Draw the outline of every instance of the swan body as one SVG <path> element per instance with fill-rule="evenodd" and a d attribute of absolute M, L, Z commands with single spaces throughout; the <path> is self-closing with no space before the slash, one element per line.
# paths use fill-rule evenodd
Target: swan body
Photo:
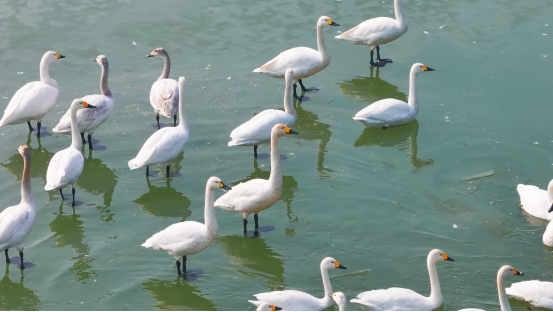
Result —
<path fill-rule="evenodd" d="M 339 307 L 339 311 L 346 311 L 347 305 L 347 300 L 345 295 L 341 292 L 336 292 L 331 295 L 332 298 L 336 303 Z"/>
<path fill-rule="evenodd" d="M 93 61 L 98 63 L 102 69 L 100 85 L 101 94 L 87 95 L 81 99 L 97 108 L 93 110 L 81 110 L 77 111 L 77 122 L 79 131 L 84 139 L 84 133 L 88 133 L 89 141 L 89 148 L 93 149 L 90 137 L 94 134 L 95 130 L 107 120 L 114 106 L 114 97 L 108 83 L 109 67 L 108 61 L 105 55 L 100 55 L 93 60 Z M 53 132 L 65 134 L 71 134 L 71 114 L 69 109 L 61 119 L 59 123 L 52 130 Z"/>
<path fill-rule="evenodd" d="M 529 302 L 531 305 L 535 306 L 549 309 L 553 309 L 553 282 L 545 282 L 537 280 L 529 280 L 531 281 L 526 281 L 514 283 L 510 287 L 506 289 L 506 293 L 510 296 L 520 300 Z"/>
<path fill-rule="evenodd" d="M 174 127 L 167 127 L 159 130 L 152 134 L 144 144 L 135 158 L 129 161 L 128 165 L 131 170 L 137 169 L 145 166 L 148 167 L 160 163 L 167 163 L 167 172 L 172 161 L 183 151 L 189 137 L 189 130 L 187 116 L 185 109 L 184 98 L 184 93 L 185 77 L 179 77 L 179 114 L 180 122 L 178 126 Z"/>
<path fill-rule="evenodd" d="M 535 217 L 547 220 L 553 220 L 553 215 L 547 211 L 552 207 L 553 201 L 553 180 L 551 180 L 548 186 L 547 191 L 539 189 L 537 186 L 520 184 L 517 185 L 517 191 L 520 197 L 521 206 L 526 212 Z"/>
<path fill-rule="evenodd" d="M 297 114 L 291 102 L 291 96 L 292 82 L 294 75 L 293 69 L 288 69 L 286 72 L 286 85 L 284 95 L 284 105 L 285 111 L 274 109 L 268 109 L 261 112 L 249 120 L 233 130 L 230 135 L 232 140 L 228 143 L 228 146 L 255 146 L 264 143 L 270 142 L 271 138 L 271 131 L 275 124 L 283 124 L 287 127 L 292 127 L 297 118 Z M 256 149 L 254 149 L 254 156 L 257 157 Z"/>
<path fill-rule="evenodd" d="M 367 127 L 377 127 L 388 128 L 388 127 L 405 125 L 415 119 L 419 109 L 416 82 L 416 77 L 420 72 L 429 71 L 434 71 L 434 69 L 426 67 L 426 66 L 420 63 L 416 63 L 411 67 L 410 74 L 409 98 L 408 103 L 394 99 L 384 99 L 373 103 L 357 113 L 352 119 L 360 121 Z"/>
<path fill-rule="evenodd" d="M 217 235 L 218 230 L 213 203 L 214 201 L 214 190 L 220 188 L 231 190 L 218 177 L 211 177 L 207 182 L 205 196 L 204 219 L 205 224 L 193 221 L 187 221 L 174 224 L 155 234 L 144 242 L 141 246 L 147 248 L 151 248 L 157 251 L 166 252 L 177 259 L 178 274 L 181 276 L 179 257 L 183 257 L 184 274 L 186 274 L 186 256 L 196 254 L 204 250 L 211 245 Z"/>
<path fill-rule="evenodd" d="M 427 265 L 430 277 L 431 289 L 430 297 L 423 296 L 416 292 L 409 289 L 393 287 L 393 288 L 368 291 L 358 294 L 356 298 L 349 301 L 359 304 L 361 307 L 372 310 L 417 311 L 429 311 L 437 308 L 442 305 L 443 299 L 436 269 L 436 263 L 442 261 L 455 261 L 449 257 L 445 253 L 437 249 L 433 249 L 429 254 L 427 258 Z"/>
<path fill-rule="evenodd" d="M 27 122 L 31 131 L 33 131 L 29 121 L 33 120 L 38 120 L 38 134 L 40 137 L 40 127 L 43 117 L 52 109 L 56 102 L 59 92 L 59 88 L 58 83 L 49 76 L 48 68 L 50 63 L 56 60 L 65 57 L 52 51 L 47 51 L 43 56 L 40 63 L 40 81 L 36 81 L 28 83 L 19 89 L 12 98 L 9 103 L 0 122 L 0 127 L 7 125 L 16 124 Z"/>
<path fill-rule="evenodd" d="M 259 301 L 249 300 L 252 304 L 258 306 L 263 302 L 269 303 L 282 308 L 282 310 L 293 311 L 319 311 L 327 308 L 333 304 L 333 299 L 331 299 L 332 292 L 332 288 L 328 274 L 328 269 L 346 269 L 334 259 L 330 257 L 327 257 L 321 261 L 320 267 L 325 293 L 324 298 L 317 298 L 307 293 L 295 290 L 272 291 L 272 292 L 261 293 L 254 295 Z"/>
<path fill-rule="evenodd" d="M 5 250 L 6 262 L 11 263 L 8 254 L 8 249 L 14 247 L 20 252 L 21 262 L 20 268 L 24 269 L 23 257 L 24 243 L 25 239 L 32 229 L 36 215 L 36 204 L 32 193 L 30 172 L 31 160 L 31 153 L 27 145 L 21 145 L 18 149 L 24 160 L 24 166 L 21 187 L 21 200 L 19 204 L 5 209 L 0 213 L 0 251 Z"/>
<path fill-rule="evenodd" d="M 72 144 L 66 149 L 59 151 L 53 156 L 48 165 L 46 176 L 46 184 L 44 188 L 47 192 L 58 188 L 63 200 L 63 194 L 61 189 L 71 184 L 73 194 L 75 194 L 75 188 L 77 181 L 81 174 L 84 166 L 84 157 L 81 152 L 82 146 L 82 142 L 78 132 L 77 119 L 76 115 L 78 110 L 83 109 L 95 108 L 94 106 L 81 99 L 75 99 L 72 103 L 70 109 L 72 128 L 71 126 L 72 136 Z M 75 198 L 73 195 L 73 205 L 75 205 Z"/>
<path fill-rule="evenodd" d="M 243 183 L 234 186 L 232 191 L 228 192 L 215 201 L 215 206 L 225 211 L 241 213 L 243 217 L 244 231 L 246 233 L 247 218 L 250 214 L 255 213 L 256 229 L 257 227 L 257 214 L 273 205 L 279 200 L 282 193 L 282 176 L 280 168 L 280 155 L 278 151 L 278 142 L 280 137 L 286 134 L 298 134 L 283 124 L 277 124 L 272 127 L 271 136 L 271 170 L 269 180 L 259 179 L 253 179 Z"/>
<path fill-rule="evenodd" d="M 153 83 L 150 93 L 150 103 L 154 109 L 159 130 L 159 115 L 169 118 L 174 117 L 175 127 L 176 125 L 176 113 L 179 108 L 179 89 L 177 81 L 173 79 L 169 79 L 170 67 L 170 59 L 166 50 L 160 47 L 155 49 L 145 57 L 161 57 L 164 61 L 164 68 L 162 73 L 158 80 Z"/>

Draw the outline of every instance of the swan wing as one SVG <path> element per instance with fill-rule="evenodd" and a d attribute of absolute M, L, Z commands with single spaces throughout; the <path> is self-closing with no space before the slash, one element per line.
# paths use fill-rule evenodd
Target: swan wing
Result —
<path fill-rule="evenodd" d="M 261 293 L 254 295 L 259 301 L 267 302 L 268 303 L 279 307 L 283 310 L 294 311 L 312 311 L 321 310 L 328 307 L 321 304 L 321 299 L 315 297 L 307 293 L 295 290 L 285 290 L 283 291 L 275 291 L 271 292 Z"/>
<path fill-rule="evenodd" d="M 267 193 L 268 185 L 269 181 L 262 179 L 253 179 L 232 187 L 232 189 L 220 197 L 215 201 L 214 206 L 226 211 L 235 212 L 247 211 L 251 207 L 255 207 L 264 201 L 265 196 Z"/>
<path fill-rule="evenodd" d="M 45 190 L 51 190 L 65 186 L 76 181 L 81 174 L 84 166 L 84 158 L 82 154 L 74 148 L 71 147 L 64 150 L 57 152 L 52 158 L 49 163 L 46 175 L 46 183 Z"/>
<path fill-rule="evenodd" d="M 169 118 L 173 116 L 176 112 L 178 108 L 179 100 L 179 95 L 178 84 L 176 80 L 172 79 L 161 79 L 154 82 L 151 89 L 150 96 L 150 102 L 153 108 L 165 117 Z"/>
<path fill-rule="evenodd" d="M 140 246 L 160 251 L 175 251 L 184 250 L 191 244 L 199 239 L 203 239 L 205 235 L 205 225 L 194 221 L 186 221 L 173 224 L 149 238 Z"/>
<path fill-rule="evenodd" d="M 369 119 L 373 119 L 380 120 L 386 122 L 391 122 L 402 119 L 409 118 L 413 113 L 413 109 L 406 103 L 402 101 L 394 99 L 383 99 L 372 104 L 363 109 L 356 114 L 353 119 L 358 120 Z"/>
<path fill-rule="evenodd" d="M 282 123 L 289 127 L 293 126 L 296 119 L 296 115 L 292 115 L 280 110 L 272 109 L 263 111 L 233 130 L 230 135 L 232 140 L 229 142 L 229 146 L 240 145 L 253 145 L 270 141 L 271 131 L 275 124 Z"/>
<path fill-rule="evenodd" d="M 29 215 L 28 211 L 24 211 L 18 210 L 19 206 L 15 205 L 17 206 L 12 206 L 5 209 L 0 214 L 0 248 L 4 244 L 10 241 L 13 236 L 21 229 L 24 224 L 28 219 Z"/>
<path fill-rule="evenodd" d="M 380 307 L 384 310 L 404 311 L 413 310 L 431 310 L 437 308 L 437 306 L 433 306 L 428 298 L 423 296 L 412 290 L 404 288 L 397 288 L 393 288 L 369 291 L 358 294 L 354 302 L 368 306 L 375 306 Z"/>
<path fill-rule="evenodd" d="M 10 101 L 4 113 L 2 120 L 0 120 L 0 126 L 20 123 L 36 119 L 41 119 L 52 108 L 56 101 L 59 93 L 58 89 L 50 85 L 38 81 L 34 81 L 26 84 L 17 91 Z"/>
<path fill-rule="evenodd" d="M 527 301 L 535 306 L 553 309 L 553 283 L 549 282 L 545 282 L 537 280 L 529 280 L 531 281 L 526 281 L 514 283 L 508 288 L 506 288 L 506 293 L 510 296 L 514 297 L 520 300 Z"/>
<path fill-rule="evenodd" d="M 93 131 L 96 129 L 107 120 L 114 106 L 114 100 L 112 97 L 108 97 L 104 95 L 88 95 L 82 98 L 82 99 L 97 108 L 91 109 L 82 109 L 77 111 L 77 123 L 79 127 L 79 132 L 83 133 L 86 132 Z M 58 133 L 71 134 L 71 126 L 70 109 L 62 117 L 59 123 L 51 131 Z"/>
<path fill-rule="evenodd" d="M 549 199 L 547 191 L 540 189 L 537 186 L 529 185 L 517 184 L 517 191 L 520 197 L 520 201 L 523 209 L 531 215 L 541 219 L 552 220 L 553 218 L 553 213 L 548 213 L 548 209 L 551 207 L 552 203 Z"/>
<path fill-rule="evenodd" d="M 292 68 L 294 71 L 294 78 L 308 77 L 306 75 L 312 75 L 321 70 L 325 67 L 318 51 L 307 47 L 297 47 L 285 51 L 281 53 L 276 57 L 261 67 L 254 70 L 254 72 L 259 72 L 278 77 L 284 78 L 285 73 L 288 68 Z M 318 70 L 313 71 L 314 68 Z"/>
<path fill-rule="evenodd" d="M 183 131 L 180 127 L 165 127 L 153 133 L 144 144 L 136 157 L 128 162 L 129 167 L 131 170 L 146 166 L 170 161 L 176 158 L 183 150 L 188 140 L 188 130 Z"/>

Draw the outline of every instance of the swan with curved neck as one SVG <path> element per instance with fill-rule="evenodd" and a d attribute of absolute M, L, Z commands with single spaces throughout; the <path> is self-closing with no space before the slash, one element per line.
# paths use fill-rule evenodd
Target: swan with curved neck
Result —
<path fill-rule="evenodd" d="M 419 107 L 416 79 L 418 74 L 422 72 L 434 71 L 434 69 L 427 67 L 421 63 L 415 63 L 411 68 L 410 72 L 409 95 L 407 103 L 396 99 L 386 99 L 380 100 L 368 106 L 356 114 L 352 119 L 360 121 L 367 127 L 381 127 L 384 129 L 394 126 L 399 126 L 404 125 L 414 120 L 418 113 Z"/>
<path fill-rule="evenodd" d="M 258 232 L 258 213 L 272 206 L 280 199 L 282 192 L 282 184 L 283 180 L 280 165 L 280 156 L 278 148 L 278 144 L 280 137 L 286 134 L 298 134 L 283 124 L 277 124 L 273 126 L 271 133 L 271 168 L 269 180 L 259 179 L 254 179 L 234 186 L 233 190 L 223 195 L 215 202 L 215 206 L 223 210 L 242 214 L 243 222 L 244 234 L 247 234 L 247 219 L 250 214 L 254 213 L 255 231 Z"/>
<path fill-rule="evenodd" d="M 430 297 L 423 296 L 409 289 L 393 287 L 393 288 L 368 291 L 358 294 L 356 299 L 350 301 L 373 310 L 410 310 L 415 311 L 432 310 L 441 306 L 443 301 L 440 285 L 436 268 L 436 263 L 443 261 L 455 261 L 440 250 L 434 249 L 428 254 L 427 261 L 427 266 L 430 279 L 431 289 Z"/>
<path fill-rule="evenodd" d="M 257 149 L 258 145 L 265 143 L 270 142 L 272 129 L 275 124 L 280 123 L 288 127 L 292 127 L 297 119 L 297 113 L 293 106 L 291 96 L 292 82 L 294 78 L 294 71 L 290 68 L 286 70 L 285 79 L 286 82 L 284 96 L 284 111 L 275 109 L 268 109 L 261 112 L 256 115 L 249 120 L 233 130 L 230 135 L 231 139 L 227 146 L 254 146 L 254 157 L 258 158 Z"/>
<path fill-rule="evenodd" d="M 336 292 L 329 296 L 331 296 L 331 297 L 339 307 L 339 311 L 346 311 L 347 309 L 347 300 L 345 295 L 341 292 Z"/>
<path fill-rule="evenodd" d="M 152 134 L 144 144 L 135 158 L 129 161 L 128 165 L 131 170 L 137 169 L 146 166 L 146 175 L 149 175 L 149 166 L 161 163 L 166 163 L 166 173 L 169 178 L 170 166 L 175 158 L 182 152 L 189 138 L 189 129 L 186 109 L 184 100 L 185 78 L 180 76 L 178 84 L 179 90 L 179 107 L 178 111 L 180 122 L 178 126 L 172 127 L 167 127 L 159 130 Z"/>
<path fill-rule="evenodd" d="M 98 127 L 104 123 L 109 117 L 114 105 L 114 96 L 108 82 L 109 70 L 109 64 L 106 55 L 100 55 L 93 60 L 101 66 L 100 87 L 101 94 L 87 95 L 81 99 L 85 101 L 96 108 L 95 110 L 81 110 L 77 111 L 77 123 L 83 145 L 87 143 L 84 136 L 84 133 L 88 133 L 88 139 L 89 149 L 93 149 L 92 140 L 92 136 Z M 65 134 L 71 134 L 71 113 L 69 109 L 61 119 L 57 126 L 52 129 L 53 132 Z"/>
<path fill-rule="evenodd" d="M 186 277 L 186 266 L 187 256 L 196 254 L 204 250 L 211 245 L 217 235 L 218 229 L 214 208 L 214 190 L 218 189 L 231 190 L 231 188 L 227 186 L 217 177 L 210 177 L 206 184 L 204 214 L 204 224 L 194 221 L 188 221 L 176 223 L 157 233 L 145 241 L 141 246 L 147 248 L 151 248 L 157 251 L 165 252 L 176 258 L 176 264 L 179 276 Z M 183 271 L 181 272 L 179 259 L 182 257 L 183 261 L 182 265 Z"/>
<path fill-rule="evenodd" d="M 324 310 L 333 304 L 332 296 L 333 292 L 328 273 L 328 270 L 333 269 L 347 269 L 332 257 L 325 257 L 320 264 L 320 269 L 325 293 L 323 298 L 317 298 L 307 293 L 295 290 L 272 291 L 272 292 L 261 293 L 254 295 L 259 301 L 250 300 L 248 301 L 257 306 L 264 302 L 280 307 L 284 310 L 295 311 L 313 311 Z"/>
<path fill-rule="evenodd" d="M 262 66 L 253 70 L 253 72 L 262 73 L 271 77 L 278 78 L 285 78 L 285 73 L 288 68 L 292 68 L 294 72 L 293 87 L 293 94 L 294 98 L 303 99 L 297 95 L 297 82 L 299 82 L 303 92 L 312 91 L 316 91 L 316 88 L 307 89 L 303 84 L 302 79 L 307 78 L 323 70 L 329 65 L 331 58 L 327 50 L 324 40 L 323 28 L 326 26 L 340 26 L 327 16 L 322 16 L 318 19 L 317 26 L 317 42 L 318 50 L 305 47 L 296 47 L 282 52 L 277 56 Z"/>
<path fill-rule="evenodd" d="M 153 83 L 150 93 L 150 102 L 156 114 L 157 127 L 160 129 L 159 117 L 160 113 L 164 118 L 174 118 L 174 125 L 176 128 L 177 115 L 176 113 L 179 108 L 179 89 L 177 81 L 173 79 L 169 79 L 170 68 L 171 64 L 169 56 L 167 52 L 164 48 L 158 47 L 145 57 L 159 57 L 163 59 L 164 65 L 162 73 L 158 80 Z"/>
<path fill-rule="evenodd" d="M 27 145 L 21 145 L 17 150 L 23 158 L 24 163 L 21 186 L 21 200 L 19 204 L 4 209 L 0 214 L 0 251 L 4 250 L 7 264 L 11 262 L 8 253 L 8 248 L 15 248 L 19 251 L 20 261 L 20 269 L 26 269 L 23 260 L 24 240 L 30 232 L 33 226 L 36 215 L 36 205 L 32 192 L 30 172 L 31 168 L 31 153 Z"/>
<path fill-rule="evenodd" d="M 548 214 L 548 210 L 553 207 L 553 180 L 551 180 L 548 185 L 547 190 L 540 190 L 537 186 L 531 185 L 517 184 L 517 191 L 520 197 L 520 203 L 521 208 L 525 210 L 529 214 L 535 217 L 547 220 L 553 220 L 553 214 L 549 213 Z"/>
<path fill-rule="evenodd" d="M 58 189 L 63 201 L 65 198 L 61 189 L 67 186 L 72 186 L 72 205 L 75 206 L 75 187 L 84 167 L 84 157 L 81 152 L 82 146 L 82 142 L 79 133 L 77 122 L 77 111 L 81 109 L 93 109 L 97 107 L 91 105 L 82 99 L 75 99 L 72 103 L 69 110 L 70 114 L 71 122 L 72 144 L 66 149 L 57 152 L 52 158 L 49 163 L 46 175 L 46 184 L 44 188 L 47 191 Z"/>
<path fill-rule="evenodd" d="M 510 309 L 505 293 L 511 297 L 515 298 L 518 300 L 529 302 L 533 306 L 542 308 L 553 309 L 553 282 L 548 282 L 536 280 L 528 280 L 530 281 L 525 281 L 514 283 L 510 287 L 505 289 L 503 295 L 508 308 Z M 499 280 L 498 282 L 498 288 L 499 286 Z"/>
<path fill-rule="evenodd" d="M 358 45 L 365 45 L 369 46 L 371 50 L 370 55 L 371 59 L 370 64 L 376 67 L 383 67 L 387 63 L 392 63 L 392 59 L 381 59 L 379 46 L 393 41 L 402 36 L 408 29 L 408 23 L 404 13 L 401 0 L 394 0 L 394 6 L 396 19 L 385 17 L 379 17 L 370 19 L 365 21 L 353 28 L 335 37 L 335 38 L 345 40 Z M 377 52 L 377 62 L 374 62 L 374 52 L 375 48 Z"/>
<path fill-rule="evenodd" d="M 27 123 L 30 131 L 33 131 L 30 121 L 37 120 L 37 136 L 40 136 L 41 123 L 44 116 L 52 109 L 56 102 L 59 92 L 59 87 L 57 82 L 50 77 L 48 70 L 50 63 L 54 61 L 65 57 L 53 51 L 48 51 L 43 56 L 40 63 L 40 81 L 34 81 L 26 84 L 17 91 L 12 98 L 9 103 L 0 122 L 0 127 L 7 125 L 14 124 Z"/>

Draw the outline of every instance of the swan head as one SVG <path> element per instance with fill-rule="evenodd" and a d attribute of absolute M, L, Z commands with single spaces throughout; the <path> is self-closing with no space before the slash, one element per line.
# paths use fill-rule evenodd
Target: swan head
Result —
<path fill-rule="evenodd" d="M 341 292 L 336 292 L 330 295 L 329 295 L 337 304 L 340 308 L 340 310 L 345 310 L 345 309 L 347 305 L 347 300 L 345 295 Z"/>
<path fill-rule="evenodd" d="M 281 136 L 287 134 L 299 134 L 283 124 L 276 124 L 272 129 L 272 134 L 275 134 L 280 137 Z"/>
<path fill-rule="evenodd" d="M 96 108 L 96 107 L 92 105 L 81 99 L 74 99 L 71 105 L 71 109 L 75 109 L 75 110 L 87 108 Z"/>
<path fill-rule="evenodd" d="M 327 16 L 321 16 L 318 21 L 317 26 L 340 26 L 339 24 L 335 23 L 332 19 Z"/>
<path fill-rule="evenodd" d="M 501 278 L 505 278 L 506 277 L 516 275 L 522 276 L 525 274 L 513 268 L 512 266 L 508 265 L 504 265 L 499 269 L 498 274 Z"/>
<path fill-rule="evenodd" d="M 26 157 L 30 157 L 31 153 L 29 147 L 26 145 L 22 145 L 16 150 L 22 155 L 20 156 Z"/>
<path fill-rule="evenodd" d="M 429 260 L 435 263 L 437 262 L 444 261 L 454 261 L 454 259 L 450 257 L 445 253 L 442 251 L 438 249 L 435 249 L 431 251 L 428 256 L 428 260 Z"/>
<path fill-rule="evenodd" d="M 274 305 L 268 304 L 270 303 L 263 302 L 258 306 L 257 311 L 276 311 L 281 310 L 283 309 Z"/>
<path fill-rule="evenodd" d="M 210 177 L 210 178 L 207 183 L 207 188 L 212 189 L 210 190 L 220 189 L 227 190 L 231 190 L 231 188 L 226 185 L 222 182 L 220 178 L 216 177 Z"/>
<path fill-rule="evenodd" d="M 336 269 L 334 268 L 343 269 L 347 269 L 347 268 L 343 266 L 337 261 L 333 258 L 331 257 L 327 257 L 321 261 L 320 268 L 328 270 L 329 269 Z"/>
<path fill-rule="evenodd" d="M 150 54 L 146 55 L 146 58 L 151 57 L 161 57 L 168 56 L 168 55 L 165 49 L 161 47 L 157 47 L 159 48 L 154 49 Z"/>
<path fill-rule="evenodd" d="M 93 61 L 103 66 L 104 66 L 108 65 L 108 61 L 106 56 L 104 55 L 100 55 L 96 57 Z"/>
<path fill-rule="evenodd" d="M 49 63 L 55 61 L 55 60 L 65 58 L 65 56 L 59 54 L 53 51 L 48 51 L 43 55 L 42 60 Z"/>
<path fill-rule="evenodd" d="M 421 63 L 416 63 L 412 66 L 411 71 L 417 74 L 421 72 L 430 71 L 435 71 L 435 69 L 430 68 Z"/>

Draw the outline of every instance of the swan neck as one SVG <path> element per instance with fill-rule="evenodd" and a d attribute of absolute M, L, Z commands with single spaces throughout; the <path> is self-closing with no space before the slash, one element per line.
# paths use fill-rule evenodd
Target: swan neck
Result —
<path fill-rule="evenodd" d="M 269 181 L 272 185 L 282 185 L 282 176 L 280 166 L 280 156 L 278 148 L 279 136 L 273 132 L 271 135 L 271 167 Z"/>
<path fill-rule="evenodd" d="M 109 64 L 106 62 L 101 64 L 102 72 L 101 74 L 100 85 L 101 94 L 108 97 L 113 97 L 113 94 L 111 89 L 108 83 L 109 68 Z"/>
<path fill-rule="evenodd" d="M 325 304 L 331 305 L 333 300 L 329 295 L 332 295 L 333 291 L 330 281 L 328 273 L 328 270 L 324 268 L 321 268 L 321 274 L 324 288 L 325 294 L 322 300 Z"/>
<path fill-rule="evenodd" d="M 82 143 L 81 139 L 78 125 L 77 120 L 77 113 L 78 107 L 75 107 L 71 106 L 70 110 L 71 124 L 71 128 L 72 142 L 71 147 L 72 147 L 80 151 L 82 148 Z"/>
<path fill-rule="evenodd" d="M 183 129 L 188 130 L 189 128 L 188 119 L 186 110 L 185 105 L 185 92 L 184 87 L 180 88 L 179 89 L 179 106 L 178 111 L 179 121 L 179 125 L 177 125 Z"/>
<path fill-rule="evenodd" d="M 326 48 L 325 42 L 324 39 L 324 35 L 323 30 L 324 26 L 318 24 L 317 29 L 317 41 L 318 51 L 323 61 L 330 61 L 330 56 Z"/>
<path fill-rule="evenodd" d="M 412 107 L 415 111 L 415 115 L 416 113 L 417 115 L 419 107 L 418 102 L 417 86 L 416 82 L 417 74 L 413 68 L 410 73 L 409 92 L 408 105 Z"/>
<path fill-rule="evenodd" d="M 207 186 L 206 187 L 205 198 L 204 217 L 204 221 L 209 235 L 213 237 L 217 236 L 218 226 L 216 220 L 214 208 L 214 190 Z"/>
<path fill-rule="evenodd" d="M 436 267 L 436 263 L 429 257 L 427 260 L 427 265 L 430 279 L 431 289 L 430 300 L 438 306 L 441 306 L 443 299 L 439 280 Z"/>
<path fill-rule="evenodd" d="M 291 96 L 291 92 L 293 81 L 293 79 L 290 79 L 290 81 L 286 81 L 286 83 L 284 95 L 284 106 L 285 112 L 292 115 L 296 115 L 297 114 L 293 106 Z"/>
<path fill-rule="evenodd" d="M 548 195 L 549 203 L 553 203 L 553 181 L 551 181 L 548 186 L 548 190 L 547 191 Z"/>
<path fill-rule="evenodd" d="M 49 76 L 49 66 L 50 62 L 48 61 L 47 60 L 45 55 L 41 60 L 40 65 L 40 81 L 47 84 L 55 87 L 58 88 L 58 83 Z"/>
<path fill-rule="evenodd" d="M 166 54 L 163 55 L 164 67 L 161 76 L 157 79 L 166 79 L 169 77 L 170 69 L 170 59 L 168 55 Z"/>
<path fill-rule="evenodd" d="M 30 172 L 31 168 L 31 155 L 29 150 L 29 153 L 24 153 L 23 160 L 24 158 L 24 165 L 22 177 L 21 192 L 21 202 L 28 202 L 26 203 L 34 202 L 34 198 L 32 193 L 31 182 Z"/>
<path fill-rule="evenodd" d="M 408 23 L 403 10 L 402 4 L 402 0 L 395 0 L 394 3 L 394 7 L 396 19 L 399 23 L 401 28 L 405 29 L 405 31 L 408 27 Z"/>
<path fill-rule="evenodd" d="M 511 307 L 508 301 L 508 299 L 505 288 L 503 274 L 505 269 L 501 268 L 498 273 L 497 278 L 497 284 L 499 300 L 502 312 L 503 311 L 511 311 Z"/>

